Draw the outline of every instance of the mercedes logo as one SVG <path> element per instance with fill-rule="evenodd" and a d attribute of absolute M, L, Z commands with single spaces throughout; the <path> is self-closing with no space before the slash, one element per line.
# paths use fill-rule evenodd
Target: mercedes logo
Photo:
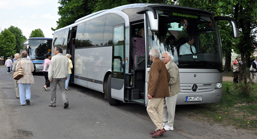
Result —
<path fill-rule="evenodd" d="M 192 89 L 193 92 L 197 91 L 198 87 L 196 84 L 193 84 Z"/>

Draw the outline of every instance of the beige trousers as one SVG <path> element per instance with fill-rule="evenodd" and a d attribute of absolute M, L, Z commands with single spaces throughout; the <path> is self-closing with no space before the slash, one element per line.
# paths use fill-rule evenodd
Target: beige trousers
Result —
<path fill-rule="evenodd" d="M 14 80 L 14 86 L 16 94 L 16 97 L 19 97 L 19 89 L 17 81 L 19 80 Z"/>
<path fill-rule="evenodd" d="M 148 114 L 156 127 L 156 130 L 162 130 L 163 128 L 162 120 L 163 116 L 163 112 L 164 98 L 153 98 L 151 99 L 150 99 L 148 103 L 147 110 Z"/>
<path fill-rule="evenodd" d="M 175 114 L 176 103 L 178 94 L 176 94 L 176 95 L 168 97 L 167 96 L 164 100 L 163 118 L 163 123 L 167 123 L 165 124 L 171 127 L 172 125 L 173 127 L 174 122 Z"/>

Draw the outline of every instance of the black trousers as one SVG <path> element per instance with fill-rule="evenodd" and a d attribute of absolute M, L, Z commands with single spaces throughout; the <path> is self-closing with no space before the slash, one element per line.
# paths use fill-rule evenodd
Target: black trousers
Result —
<path fill-rule="evenodd" d="M 233 81 L 234 83 L 238 83 L 238 78 L 239 72 L 234 72 L 234 77 Z"/>
<path fill-rule="evenodd" d="M 48 87 L 50 87 L 50 82 L 48 78 L 48 72 L 43 72 L 45 79 L 45 85 Z"/>

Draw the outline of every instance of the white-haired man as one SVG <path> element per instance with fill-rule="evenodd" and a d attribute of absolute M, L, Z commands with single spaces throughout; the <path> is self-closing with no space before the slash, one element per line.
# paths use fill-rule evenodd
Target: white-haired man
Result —
<path fill-rule="evenodd" d="M 164 128 L 162 123 L 163 113 L 164 97 L 168 97 L 169 95 L 168 83 L 170 79 L 170 76 L 163 62 L 159 59 L 160 55 L 159 51 L 156 49 L 152 49 L 150 52 L 150 56 L 152 63 L 148 76 L 148 94 L 147 96 L 149 100 L 148 104 L 147 109 L 148 114 L 155 125 L 156 127 L 155 131 L 151 131 L 150 133 L 152 137 L 156 137 L 160 136 L 165 132 L 166 132 Z"/>
<path fill-rule="evenodd" d="M 179 70 L 176 64 L 172 61 L 170 53 L 166 52 L 165 51 L 162 55 L 162 59 L 170 75 L 169 86 L 169 94 L 170 96 L 165 98 L 164 101 L 163 120 L 164 129 L 167 130 L 174 130 L 173 126 L 174 124 L 175 110 L 176 106 L 177 96 L 180 91 L 180 81 Z"/>

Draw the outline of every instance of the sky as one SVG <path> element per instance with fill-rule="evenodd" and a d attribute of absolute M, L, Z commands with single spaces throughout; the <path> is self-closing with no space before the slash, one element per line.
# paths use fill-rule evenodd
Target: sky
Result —
<path fill-rule="evenodd" d="M 58 0 L 0 0 L 0 31 L 4 31 L 3 30 L 8 28 L 11 26 L 17 27 L 22 30 L 22 34 L 28 38 L 33 30 L 40 28 L 43 32 L 46 38 L 51 38 L 53 37 L 53 32 L 50 27 L 56 28 L 57 27 L 57 23 L 56 22 L 60 17 L 58 14 L 58 9 L 59 5 Z"/>

